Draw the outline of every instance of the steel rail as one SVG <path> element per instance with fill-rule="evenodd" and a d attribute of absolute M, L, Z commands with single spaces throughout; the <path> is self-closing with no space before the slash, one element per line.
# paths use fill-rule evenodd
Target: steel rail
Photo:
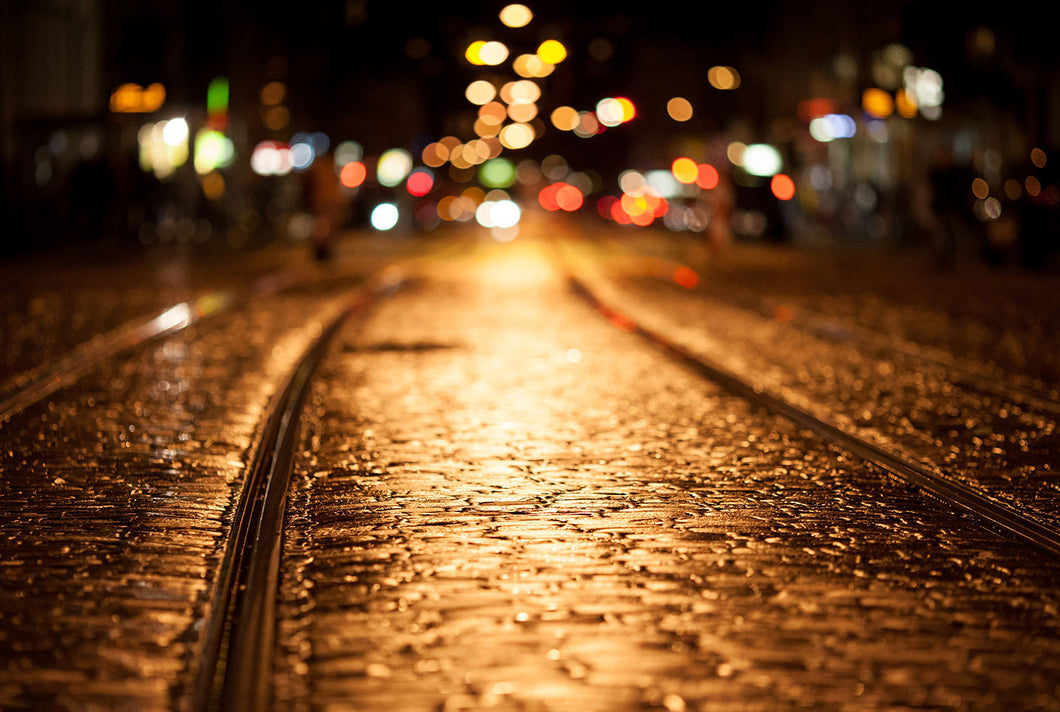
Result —
<path fill-rule="evenodd" d="M 312 376 L 338 330 L 350 316 L 363 314 L 378 301 L 401 287 L 404 280 L 385 269 L 355 292 L 343 307 L 330 317 L 301 357 L 269 404 L 268 415 L 234 511 L 232 527 L 218 571 L 217 583 L 192 697 L 193 709 L 203 711 L 238 709 L 250 712 L 269 709 L 271 694 L 271 679 L 276 623 L 275 607 L 278 584 L 284 514 L 292 470 L 299 420 Z"/>
<path fill-rule="evenodd" d="M 815 433 L 836 445 L 942 500 L 959 512 L 968 515 L 991 531 L 1002 533 L 1023 543 L 1044 554 L 1060 560 L 1060 534 L 1031 516 L 995 499 L 941 472 L 933 470 L 821 419 L 778 396 L 765 392 L 735 374 L 682 346 L 658 332 L 641 325 L 613 305 L 609 304 L 581 278 L 566 268 L 566 278 L 573 291 L 613 324 L 646 340 L 702 376 L 717 383 L 727 390 L 793 422 Z"/>

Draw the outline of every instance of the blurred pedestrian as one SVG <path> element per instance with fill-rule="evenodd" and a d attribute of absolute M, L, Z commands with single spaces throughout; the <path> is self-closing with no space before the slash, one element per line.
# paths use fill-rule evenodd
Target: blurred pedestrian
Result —
<path fill-rule="evenodd" d="M 313 220 L 310 238 L 314 257 L 318 260 L 327 260 L 332 257 L 333 251 L 334 232 L 340 227 L 345 202 L 340 181 L 335 171 L 331 155 L 329 153 L 317 157 L 304 175 L 304 203 L 311 214 Z"/>

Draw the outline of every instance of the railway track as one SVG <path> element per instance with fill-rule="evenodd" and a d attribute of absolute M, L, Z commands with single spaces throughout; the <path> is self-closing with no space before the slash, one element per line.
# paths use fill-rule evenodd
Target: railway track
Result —
<path fill-rule="evenodd" d="M 233 288 L 211 291 L 189 300 L 176 303 L 144 317 L 131 320 L 76 346 L 58 359 L 38 366 L 17 378 L 23 383 L 6 394 L 0 394 L 0 425 L 24 409 L 73 384 L 101 363 L 150 342 L 178 332 L 204 320 L 246 304 L 253 299 L 267 297 L 310 279 L 300 271 L 286 270 L 267 274 L 258 278 L 245 288 Z"/>
<path fill-rule="evenodd" d="M 1060 532 L 1024 508 L 1016 507 L 937 468 L 927 466 L 894 449 L 875 443 L 852 430 L 820 416 L 751 381 L 705 355 L 687 347 L 666 333 L 646 326 L 624 311 L 620 305 L 593 285 L 600 279 L 578 267 L 569 247 L 560 246 L 556 251 L 556 258 L 573 291 L 615 326 L 641 337 L 711 381 L 771 412 L 785 417 L 846 451 L 915 486 L 959 512 L 971 517 L 991 530 L 1014 538 L 1043 554 L 1060 559 Z M 972 381 L 975 387 L 1051 412 L 1060 405 L 1044 394 L 1028 393 L 963 369 L 958 372 L 961 379 Z M 880 338 L 871 338 L 872 344 L 880 348 Z M 928 358 L 914 350 L 918 358 Z"/>
<path fill-rule="evenodd" d="M 529 271 L 514 260 L 447 284 L 445 264 L 424 279 L 424 290 L 402 290 L 411 271 L 384 271 L 322 306 L 313 298 L 312 338 L 301 339 L 258 423 L 242 476 L 236 478 L 207 587 L 181 678 L 167 693 L 174 706 L 198 711 L 277 709 L 276 695 L 322 694 L 320 705 L 352 700 L 366 708 L 401 708 L 401 699 L 442 708 L 439 689 L 457 689 L 473 676 L 481 693 L 452 695 L 445 708 L 497 705 L 518 686 L 507 678 L 484 684 L 502 650 L 512 650 L 505 672 L 518 682 L 540 677 L 587 709 L 639 708 L 628 697 L 616 704 L 583 681 L 595 662 L 566 647 L 563 629 L 588 642 L 585 650 L 626 649 L 626 632 L 614 629 L 626 610 L 631 621 L 700 610 L 709 621 L 681 622 L 680 630 L 702 630 L 695 646 L 683 634 L 656 648 L 709 662 L 707 678 L 730 685 L 729 663 L 712 663 L 711 634 L 748 589 L 772 591 L 767 608 L 783 600 L 768 577 L 792 575 L 791 596 L 800 597 L 799 575 L 818 581 L 820 561 L 810 561 L 839 527 L 795 526 L 785 507 L 827 513 L 829 502 L 807 505 L 818 482 L 788 478 L 770 506 L 770 488 L 756 479 L 728 482 L 719 461 L 682 463 L 682 444 L 711 449 L 682 439 L 650 455 L 638 440 L 583 440 L 585 451 L 570 444 L 580 420 L 592 420 L 591 433 L 644 427 L 644 413 L 612 421 L 621 398 L 599 408 L 609 370 L 580 378 L 598 384 L 578 401 L 575 344 L 614 366 L 627 339 L 597 322 L 581 302 L 688 369 L 676 368 L 645 345 L 634 344 L 642 369 L 692 383 L 684 407 L 696 400 L 695 388 L 738 395 L 723 397 L 734 414 L 748 410 L 741 398 L 817 434 L 824 446 L 799 434 L 782 436 L 805 445 L 807 463 L 839 448 L 923 490 L 963 516 L 938 515 L 975 544 L 1039 562 L 1021 547 L 1060 559 L 1060 541 L 1053 530 L 950 478 L 786 402 L 635 319 L 605 297 L 574 265 L 560 261 L 561 272 Z M 284 583 L 311 581 L 321 600 L 296 625 L 317 628 L 363 652 L 345 661 L 329 637 L 313 648 L 287 642 Z M 918 511 L 939 511 L 884 477 L 853 467 L 848 476 Z M 372 321 L 369 338 L 344 350 L 341 365 L 327 355 L 338 332 Z M 301 653 L 313 687 L 282 686 L 292 646 Z M 314 415 L 302 424 L 309 388 L 320 372 L 348 381 L 329 384 Z M 795 542 L 782 560 L 757 558 L 787 538 Z M 381 431 L 373 441 L 356 440 L 365 415 Z M 393 640 L 418 638 L 388 658 L 380 657 Z M 694 437 L 713 443 L 722 431 L 705 425 Z M 912 550 L 934 569 L 944 553 Z M 785 461 L 775 449 L 762 455 L 776 471 Z M 743 428 L 788 430 L 787 424 L 762 425 L 749 418 Z M 869 560 L 888 537 L 881 535 L 862 551 Z M 649 670 L 671 669 L 642 649 Z M 462 652 L 449 664 L 432 645 Z M 806 610 L 844 600 L 812 597 Z M 284 521 L 298 521 L 295 551 Z M 698 676 L 681 690 L 691 700 L 697 693 Z M 719 469 L 702 480 L 680 479 L 690 473 Z M 884 522 L 923 524 L 883 512 Z M 547 695 L 541 708 L 569 709 Z M 895 560 L 888 582 L 907 568 Z M 357 403 L 362 379 L 370 403 Z M 643 704 L 659 705 L 664 697 L 645 695 Z M 470 625 L 468 615 L 485 619 L 485 628 Z M 454 672 L 443 685 L 429 676 Z M 738 567 L 742 556 L 753 557 L 746 572 Z M 298 488 L 313 480 L 311 499 Z M 648 630 L 646 639 L 659 642 L 660 630 Z M 376 658 L 373 634 L 385 642 Z M 369 321 L 377 306 L 391 311 Z M 732 616 L 754 620 L 750 608 Z M 665 707 L 680 707 L 673 691 Z M 654 456 L 671 458 L 657 468 Z"/>
<path fill-rule="evenodd" d="M 403 279 L 394 270 L 382 270 L 325 319 L 317 337 L 309 343 L 283 385 L 270 402 L 267 417 L 234 512 L 232 528 L 228 538 L 216 584 L 205 641 L 192 699 L 195 710 L 265 710 L 270 704 L 270 670 L 276 625 L 275 611 L 285 508 L 300 414 L 313 375 L 337 331 L 349 318 L 363 316 L 379 301 L 402 287 Z"/>

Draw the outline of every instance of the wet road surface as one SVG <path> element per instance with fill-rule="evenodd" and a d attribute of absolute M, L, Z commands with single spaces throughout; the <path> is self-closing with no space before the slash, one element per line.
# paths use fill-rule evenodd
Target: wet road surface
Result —
<path fill-rule="evenodd" d="M 571 293 L 546 244 L 530 229 L 520 240 L 437 257 L 416 270 L 407 287 L 342 330 L 316 376 L 303 420 L 285 527 L 273 702 L 274 709 L 749 710 L 795 709 L 1060 709 L 1060 564 L 986 529 L 789 423 L 728 394 L 606 321 Z M 232 509 L 271 395 L 338 296 L 334 279 L 317 288 L 280 293 L 142 348 L 4 423 L 0 451 L 0 707 L 186 710 Z M 634 302 L 680 315 L 688 305 L 645 287 Z M 764 357 L 755 342 L 732 341 L 746 361 Z M 821 352 L 840 371 L 848 356 Z"/>

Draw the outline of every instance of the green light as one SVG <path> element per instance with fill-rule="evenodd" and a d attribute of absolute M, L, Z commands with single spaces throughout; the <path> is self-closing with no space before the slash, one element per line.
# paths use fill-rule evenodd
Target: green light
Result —
<path fill-rule="evenodd" d="M 510 160 L 503 158 L 495 158 L 487 161 L 482 165 L 479 171 L 479 179 L 483 185 L 492 188 L 507 188 L 514 184 L 516 177 L 516 171 L 515 167 Z"/>
<path fill-rule="evenodd" d="M 217 77 L 210 82 L 207 91 L 207 111 L 209 115 L 223 114 L 228 111 L 229 97 L 229 83 L 226 77 Z"/>
<path fill-rule="evenodd" d="M 204 175 L 218 168 L 230 166 L 234 157 L 234 151 L 233 142 L 223 134 L 215 130 L 203 129 L 198 132 L 195 138 L 193 163 L 197 173 Z"/>

